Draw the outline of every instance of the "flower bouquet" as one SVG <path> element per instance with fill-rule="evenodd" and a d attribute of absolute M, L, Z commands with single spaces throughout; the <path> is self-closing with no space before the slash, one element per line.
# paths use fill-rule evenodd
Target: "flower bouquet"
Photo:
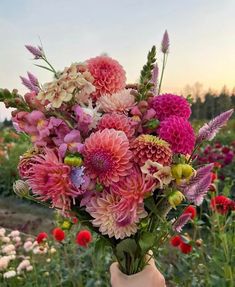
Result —
<path fill-rule="evenodd" d="M 197 150 L 204 141 L 211 140 L 219 129 L 226 124 L 234 110 L 226 111 L 201 128 L 196 136 L 189 120 L 191 112 L 189 98 L 171 94 L 161 94 L 161 87 L 169 49 L 169 39 L 166 31 L 161 46 L 163 61 L 161 73 L 156 62 L 156 46 L 152 47 L 147 56 L 147 62 L 141 71 L 139 84 L 126 84 L 125 69 L 116 61 L 105 54 L 79 63 L 75 63 L 61 71 L 57 71 L 49 62 L 42 47 L 26 46 L 27 50 L 34 56 L 38 66 L 52 72 L 54 77 L 51 82 L 41 85 L 36 77 L 29 71 L 27 77 L 21 77 L 22 83 L 31 91 L 22 97 L 16 89 L 11 92 L 5 89 L 0 89 L 0 99 L 8 107 L 16 108 L 12 113 L 12 119 L 15 129 L 29 136 L 33 146 L 20 158 L 18 169 L 21 179 L 15 183 L 14 189 L 17 194 L 59 210 L 66 216 L 77 216 L 82 224 L 98 234 L 100 238 L 98 246 L 107 245 L 111 247 L 122 271 L 127 274 L 133 274 L 142 270 L 147 263 L 145 255 L 151 250 L 156 254 L 162 243 L 168 238 L 170 233 L 179 233 L 184 225 L 193 218 L 189 204 L 200 205 L 211 183 L 212 164 L 204 165 L 200 167 L 193 167 L 193 161 Z"/>

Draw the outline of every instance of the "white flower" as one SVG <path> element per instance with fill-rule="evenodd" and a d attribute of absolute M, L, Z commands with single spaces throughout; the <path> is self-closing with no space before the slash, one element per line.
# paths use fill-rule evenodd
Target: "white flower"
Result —
<path fill-rule="evenodd" d="M 51 259 L 49 258 L 47 258 L 46 262 L 49 263 L 51 262 Z"/>
<path fill-rule="evenodd" d="M 48 252 L 48 248 L 40 246 L 36 246 L 33 250 L 33 253 L 36 254 L 46 254 Z"/>
<path fill-rule="evenodd" d="M 17 236 L 15 238 L 14 236 L 12 240 L 17 243 L 21 242 L 21 237 Z"/>
<path fill-rule="evenodd" d="M 10 260 L 9 256 L 4 256 L 0 258 L 0 270 L 3 270 L 7 268 Z"/>
<path fill-rule="evenodd" d="M 31 266 L 30 261 L 26 259 L 24 260 L 18 265 L 17 269 L 17 273 L 19 273 L 23 270 L 28 268 L 27 267 Z"/>
<path fill-rule="evenodd" d="M 27 272 L 28 270 L 28 272 L 33 270 L 33 266 L 31 265 L 27 267 L 26 270 Z"/>
<path fill-rule="evenodd" d="M 13 270 L 9 270 L 11 271 L 6 272 L 3 274 L 3 278 L 8 278 L 15 277 L 16 276 L 16 272 Z"/>
<path fill-rule="evenodd" d="M 99 111 L 98 113 L 99 106 L 95 106 L 97 107 L 93 108 L 92 102 L 90 99 L 89 102 L 88 106 L 86 106 L 82 107 L 83 112 L 89 115 L 92 119 L 92 121 L 88 127 L 90 130 L 96 128 L 97 124 L 101 117 L 101 113 Z"/>
<path fill-rule="evenodd" d="M 53 247 L 51 247 L 50 252 L 52 254 L 56 253 L 57 252 L 55 248 Z"/>
<path fill-rule="evenodd" d="M 4 236 L 5 237 L 0 237 L 0 240 L 4 243 L 8 243 L 12 240 L 8 237 Z"/>
<path fill-rule="evenodd" d="M 23 247 L 27 253 L 28 252 L 31 251 L 33 247 L 33 243 L 30 241 L 26 241 L 23 246 Z"/>
<path fill-rule="evenodd" d="M 0 228 L 0 237 L 4 237 L 6 232 L 5 228 Z"/>
<path fill-rule="evenodd" d="M 20 234 L 21 233 L 17 230 L 15 230 L 11 232 L 8 236 L 13 237 L 18 237 Z"/>
<path fill-rule="evenodd" d="M 10 254 L 8 255 L 13 254 L 14 254 L 15 250 L 15 246 L 12 244 L 7 244 L 9 245 L 4 245 L 2 248 L 2 252 L 6 254 Z"/>

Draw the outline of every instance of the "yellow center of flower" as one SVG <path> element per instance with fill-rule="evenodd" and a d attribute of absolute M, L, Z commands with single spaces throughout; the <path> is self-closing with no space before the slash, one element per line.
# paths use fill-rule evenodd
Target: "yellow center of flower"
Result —
<path fill-rule="evenodd" d="M 162 140 L 159 138 L 155 136 L 146 134 L 145 135 L 141 135 L 139 138 L 139 139 L 144 141 L 145 142 L 153 143 L 154 144 L 163 146 L 168 147 L 169 147 L 169 145 L 166 141 Z"/>

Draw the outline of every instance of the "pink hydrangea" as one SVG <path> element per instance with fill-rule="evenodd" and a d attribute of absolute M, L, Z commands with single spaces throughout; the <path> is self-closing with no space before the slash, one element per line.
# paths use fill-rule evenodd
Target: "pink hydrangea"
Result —
<path fill-rule="evenodd" d="M 181 117 L 175 116 L 171 116 L 160 123 L 160 127 L 158 129 L 158 133 L 161 138 L 166 141 L 171 145 L 171 148 L 174 153 L 189 154 L 191 154 L 195 144 L 195 136 L 194 131 L 190 123 L 185 119 Z"/>
<path fill-rule="evenodd" d="M 104 115 L 99 122 L 97 128 L 100 130 L 102 130 L 106 128 L 110 129 L 113 128 L 113 129 L 122 131 L 125 133 L 129 140 L 132 139 L 135 132 L 135 129 L 133 125 L 132 126 L 132 121 L 125 115 L 123 114 L 112 113 L 108 114 L 104 114 Z"/>
<path fill-rule="evenodd" d="M 99 57 L 92 58 L 87 61 L 88 69 L 94 79 L 93 85 L 95 86 L 96 90 L 93 94 L 92 94 L 95 99 L 99 98 L 101 95 L 106 94 L 112 94 L 117 92 L 121 90 L 125 87 L 125 83 L 126 79 L 125 72 L 122 66 L 115 60 L 107 56 L 97 56 Z"/>
<path fill-rule="evenodd" d="M 152 108 L 156 111 L 156 117 L 161 121 L 171 116 L 179 116 L 184 118 L 187 119 L 190 117 L 191 113 L 191 109 L 189 104 L 187 100 L 181 96 L 179 96 L 171 94 L 164 94 L 162 95 L 153 97 L 150 104 Z"/>

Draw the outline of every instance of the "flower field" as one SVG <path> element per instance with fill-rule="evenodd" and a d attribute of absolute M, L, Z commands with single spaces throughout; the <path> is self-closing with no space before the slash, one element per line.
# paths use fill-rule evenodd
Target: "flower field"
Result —
<path fill-rule="evenodd" d="M 235 278 L 235 253 L 234 249 L 235 227 L 234 199 L 235 195 L 235 165 L 234 156 L 235 152 L 234 137 L 234 119 L 215 139 L 210 145 L 206 144 L 202 146 L 198 157 L 194 159 L 199 165 L 206 161 L 215 162 L 212 174 L 212 183 L 203 205 L 197 208 L 192 207 L 185 210 L 191 215 L 191 220 L 180 235 L 173 234 L 160 249 L 159 256 L 156 260 L 157 265 L 166 278 L 167 286 L 233 286 Z M 101 243 L 94 234 L 83 234 L 78 237 L 79 232 L 83 230 L 78 219 L 72 218 L 68 220 L 56 214 L 48 214 L 53 224 L 44 224 L 43 213 L 38 214 L 40 219 L 36 231 L 31 224 L 25 229 L 26 218 L 20 207 L 21 202 L 17 201 L 14 205 L 14 211 L 22 223 L 16 226 L 9 224 L 5 219 L 4 226 L 0 230 L 0 286 L 7 286 L 88 286 L 109 286 L 109 276 L 108 269 L 113 259 L 108 247 L 100 249 Z M 20 137 L 9 127 L 1 130 L 0 145 L 1 165 L 0 169 L 1 179 L 1 201 L 8 201 L 10 196 L 14 196 L 11 185 L 18 178 L 17 171 L 18 156 L 28 147 L 27 138 Z M 26 208 L 33 216 L 38 212 L 28 203 Z M 8 205 L 9 215 L 11 209 Z"/>

